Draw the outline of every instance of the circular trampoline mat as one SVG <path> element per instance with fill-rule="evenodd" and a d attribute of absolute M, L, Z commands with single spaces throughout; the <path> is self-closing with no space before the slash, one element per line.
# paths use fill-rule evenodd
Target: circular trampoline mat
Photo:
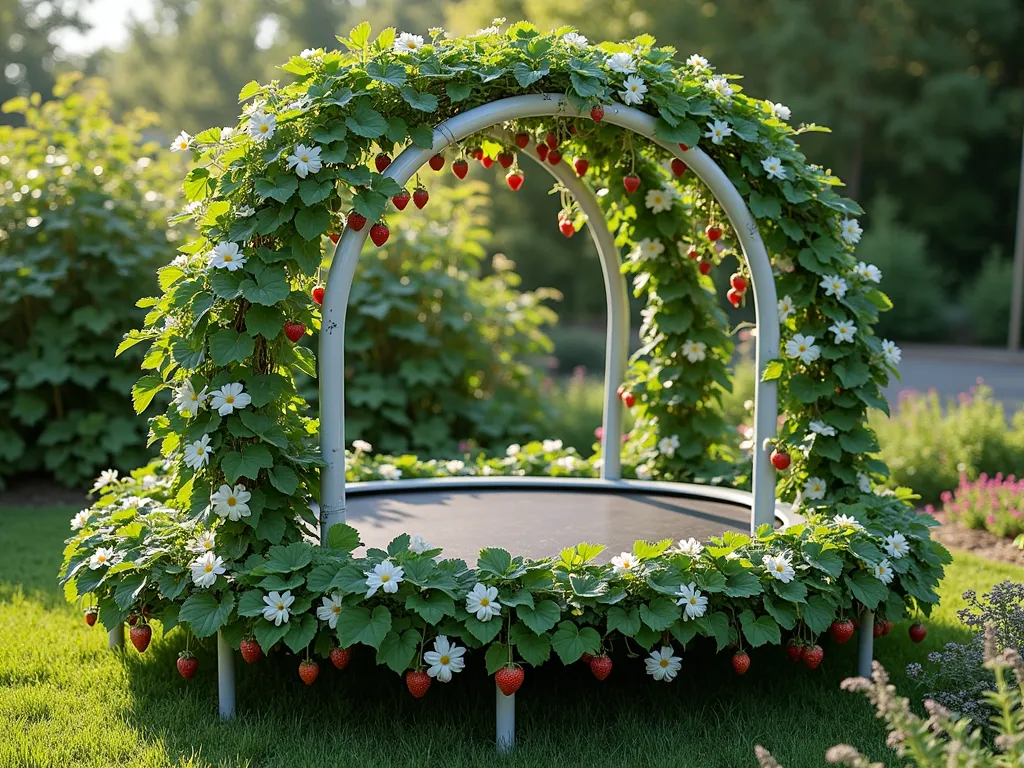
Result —
<path fill-rule="evenodd" d="M 450 489 L 350 493 L 347 497 L 347 522 L 358 530 L 365 546 L 383 548 L 399 534 L 420 535 L 432 545 L 444 548 L 443 557 L 464 559 L 472 566 L 481 547 L 502 547 L 517 555 L 539 558 L 555 555 L 562 549 L 584 541 L 608 547 L 597 560 L 605 562 L 622 551 L 631 551 L 635 540 L 683 539 L 693 537 L 699 541 L 731 531 L 748 532 L 751 514 L 749 506 L 721 501 L 660 493 L 600 491 L 497 488 L 484 490 Z"/>

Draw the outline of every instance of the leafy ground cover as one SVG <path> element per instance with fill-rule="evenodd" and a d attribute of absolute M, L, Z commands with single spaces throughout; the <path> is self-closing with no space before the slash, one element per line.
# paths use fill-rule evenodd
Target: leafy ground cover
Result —
<path fill-rule="evenodd" d="M 757 649 L 749 673 L 737 679 L 726 656 L 699 645 L 685 654 L 681 674 L 671 685 L 654 684 L 644 672 L 642 659 L 618 655 L 610 680 L 599 684 L 581 663 L 565 670 L 557 661 L 531 671 L 517 699 L 519 744 L 513 755 L 497 758 L 493 749 L 493 682 L 486 676 L 482 652 L 471 655 L 466 669 L 451 685 L 434 685 L 424 700 L 412 700 L 399 676 L 373 664 L 372 651 L 357 651 L 344 673 L 323 666 L 319 681 L 309 689 L 298 679 L 295 656 L 280 654 L 249 668 L 239 660 L 239 720 L 225 725 L 216 719 L 215 649 L 212 641 L 197 650 L 201 670 L 193 681 L 181 681 L 173 664 L 185 641 L 179 629 L 164 640 L 157 626 L 153 646 L 142 657 L 129 646 L 122 656 L 107 652 L 104 631 L 86 627 L 79 612 L 64 601 L 54 579 L 72 507 L 2 508 L 0 534 L 7 554 L 0 563 L 0 734 L 0 766 L 179 766 L 196 767 L 355 765 L 533 766 L 563 764 L 754 766 L 753 745 L 765 744 L 787 768 L 822 765 L 825 749 L 838 742 L 854 743 L 870 757 L 895 766 L 896 756 L 884 746 L 884 731 L 868 701 L 839 691 L 839 682 L 854 671 L 855 648 L 825 642 L 825 662 L 815 672 L 791 664 L 780 647 Z M 982 590 L 1005 578 L 1024 580 L 1024 569 L 958 554 L 941 585 L 942 602 L 929 622 L 929 636 L 920 647 L 909 641 L 905 621 L 879 642 L 877 656 L 894 674 L 894 684 L 913 697 L 915 683 L 898 671 L 949 641 L 968 638 L 955 616 L 964 589 Z"/>

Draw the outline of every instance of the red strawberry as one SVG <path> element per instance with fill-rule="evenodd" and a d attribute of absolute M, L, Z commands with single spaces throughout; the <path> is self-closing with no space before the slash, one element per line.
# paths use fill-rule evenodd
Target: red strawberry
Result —
<path fill-rule="evenodd" d="M 548 132 L 545 138 L 545 142 L 549 149 L 554 150 L 559 146 L 559 141 L 555 133 L 551 132 Z"/>
<path fill-rule="evenodd" d="M 284 330 L 287 338 L 294 343 L 297 343 L 305 334 L 306 326 L 302 323 L 292 321 L 284 323 Z"/>
<path fill-rule="evenodd" d="M 751 662 L 749 655 L 745 652 L 741 651 L 733 655 L 732 662 L 734 669 L 738 675 L 742 675 L 749 669 Z"/>
<path fill-rule="evenodd" d="M 573 222 L 567 217 L 559 216 L 558 223 L 559 229 L 565 237 L 570 238 L 574 235 L 576 231 Z"/>
<path fill-rule="evenodd" d="M 330 651 L 329 655 L 332 663 L 337 669 L 342 670 L 348 665 L 351 655 L 351 651 L 347 648 L 334 647 Z"/>
<path fill-rule="evenodd" d="M 517 146 L 522 149 L 526 148 L 530 140 L 530 136 L 526 133 L 517 133 L 514 139 Z"/>
<path fill-rule="evenodd" d="M 689 147 L 685 144 L 684 143 L 680 143 L 679 146 L 683 151 L 688 151 Z"/>
<path fill-rule="evenodd" d="M 413 696 L 418 699 L 425 696 L 431 685 L 431 678 L 423 670 L 409 670 L 406 674 L 406 684 L 409 691 Z"/>
<path fill-rule="evenodd" d="M 135 627 L 138 623 L 139 619 L 139 615 L 136 613 L 132 613 L 128 615 L 126 621 L 130 627 Z"/>
<path fill-rule="evenodd" d="M 886 619 L 883 623 L 883 635 L 888 635 L 892 630 L 895 624 L 891 620 Z"/>
<path fill-rule="evenodd" d="M 300 678 L 309 686 L 315 682 L 319 673 L 319 666 L 316 661 L 307 659 L 301 662 L 298 669 Z"/>
<path fill-rule="evenodd" d="M 402 189 L 400 192 L 392 197 L 392 201 L 398 210 L 404 210 L 407 206 L 411 198 L 410 194 L 407 189 Z"/>
<path fill-rule="evenodd" d="M 854 633 L 854 629 L 853 622 L 848 619 L 841 619 L 833 622 L 828 629 L 829 633 L 835 642 L 839 644 L 843 644 L 849 641 Z"/>
<path fill-rule="evenodd" d="M 360 213 L 354 211 L 349 214 L 347 221 L 347 226 L 354 231 L 361 231 L 367 222 L 367 219 Z"/>
<path fill-rule="evenodd" d="M 241 655 L 246 662 L 250 664 L 256 663 L 262 656 L 262 650 L 258 642 L 252 638 L 246 638 L 241 641 L 240 646 Z"/>
<path fill-rule="evenodd" d="M 370 237 L 376 246 L 380 247 L 389 239 L 390 231 L 386 224 L 378 222 L 370 229 Z"/>
<path fill-rule="evenodd" d="M 325 288 L 318 285 L 312 289 L 311 296 L 313 301 L 318 305 L 322 306 L 324 298 L 325 292 Z"/>
<path fill-rule="evenodd" d="M 742 294 L 734 289 L 730 288 L 727 294 L 727 299 L 735 308 L 739 307 L 742 301 Z"/>
<path fill-rule="evenodd" d="M 673 173 L 676 177 L 680 177 L 685 173 L 687 169 L 687 165 L 681 160 L 675 157 L 671 162 L 671 168 Z"/>
<path fill-rule="evenodd" d="M 511 696 L 519 689 L 523 682 L 525 677 L 525 672 L 522 667 L 515 665 L 508 665 L 499 670 L 495 675 L 495 679 L 498 686 L 505 696 Z"/>
<path fill-rule="evenodd" d="M 505 179 L 509 187 L 514 191 L 518 191 L 524 182 L 524 177 L 522 173 L 518 172 L 511 172 L 506 175 Z"/>
<path fill-rule="evenodd" d="M 786 652 L 791 661 L 798 663 L 802 658 L 804 654 L 804 646 L 799 640 L 791 639 L 786 646 Z"/>
<path fill-rule="evenodd" d="M 689 259 L 694 260 L 698 260 L 700 257 L 699 252 L 695 246 L 691 245 L 687 251 L 687 255 Z"/>
<path fill-rule="evenodd" d="M 919 621 L 912 624 L 909 629 L 908 632 L 910 639 L 915 643 L 921 643 L 925 638 L 927 634 L 927 628 Z"/>
<path fill-rule="evenodd" d="M 706 228 L 705 232 L 708 239 L 713 242 L 719 240 L 722 235 L 722 231 L 720 227 L 712 225 L 710 225 Z"/>
<path fill-rule="evenodd" d="M 464 158 L 460 158 L 452 163 L 451 167 L 454 174 L 460 179 L 464 179 L 468 172 L 468 163 Z"/>
<path fill-rule="evenodd" d="M 590 667 L 594 677 L 600 681 L 605 680 L 611 673 L 613 666 L 612 660 L 607 655 L 601 655 L 593 658 L 590 662 Z"/>
<path fill-rule="evenodd" d="M 560 152 L 556 150 L 551 150 L 548 154 L 547 160 L 551 165 L 556 166 L 561 162 L 562 156 Z"/>
<path fill-rule="evenodd" d="M 375 157 L 375 165 L 378 173 L 383 173 L 392 162 L 390 156 L 385 153 L 381 153 Z"/>
<path fill-rule="evenodd" d="M 772 451 L 770 458 L 773 465 L 778 471 L 785 471 L 790 466 L 791 460 L 790 456 L 787 452 L 776 449 Z"/>
<path fill-rule="evenodd" d="M 152 637 L 152 628 L 147 624 L 143 624 L 132 627 L 130 631 L 130 639 L 132 643 L 140 653 L 145 652 L 149 645 Z"/>
<path fill-rule="evenodd" d="M 488 156 L 483 156 L 480 161 L 484 168 L 488 168 L 492 167 L 494 163 L 494 159 Z"/>
<path fill-rule="evenodd" d="M 824 651 L 819 645 L 815 644 L 805 649 L 803 656 L 803 660 L 806 666 L 811 669 L 816 669 L 820 664 L 824 656 Z"/>
<path fill-rule="evenodd" d="M 626 406 L 627 408 L 631 408 L 635 405 L 636 399 L 635 395 L 630 392 L 624 392 L 621 397 L 622 401 Z"/>
<path fill-rule="evenodd" d="M 337 245 L 341 237 L 341 233 L 332 232 L 328 235 L 333 244 Z"/>
<path fill-rule="evenodd" d="M 587 652 L 583 652 L 581 655 L 580 660 L 589 665 L 595 657 L 591 654 Z"/>
<path fill-rule="evenodd" d="M 440 171 L 443 167 L 445 163 L 445 159 L 443 153 L 438 153 L 430 158 L 428 162 L 431 169 L 435 171 Z"/>
<path fill-rule="evenodd" d="M 98 609 L 95 607 L 90 607 L 84 611 L 84 619 L 86 624 L 91 627 L 95 625 L 97 620 L 98 614 Z"/>
<path fill-rule="evenodd" d="M 198 667 L 198 661 L 194 655 L 189 651 L 182 651 L 179 655 L 176 664 L 178 671 L 185 680 L 189 680 L 196 674 Z"/>
<path fill-rule="evenodd" d="M 699 265 L 699 271 L 704 275 L 708 275 L 712 268 L 712 263 L 709 261 L 701 261 Z"/>
<path fill-rule="evenodd" d="M 624 177 L 623 180 L 624 187 L 628 194 L 632 194 L 640 185 L 641 181 L 639 177 L 634 174 L 631 174 Z"/>
<path fill-rule="evenodd" d="M 515 153 L 505 151 L 498 154 L 497 159 L 502 168 L 509 169 L 515 161 Z"/>
<path fill-rule="evenodd" d="M 574 162 L 574 166 L 577 173 L 580 177 L 584 176 L 589 168 L 589 163 L 586 159 L 582 158 L 576 158 Z"/>
<path fill-rule="evenodd" d="M 601 106 L 596 106 L 591 109 L 590 115 L 593 121 L 596 122 L 601 122 L 605 115 L 605 109 Z"/>
<path fill-rule="evenodd" d="M 545 161 L 548 155 L 549 149 L 546 144 L 538 143 L 535 149 L 536 153 L 541 161 Z"/>
<path fill-rule="evenodd" d="M 735 290 L 741 293 L 745 292 L 747 288 L 747 281 L 740 273 L 734 273 L 730 278 L 730 284 Z"/>
<path fill-rule="evenodd" d="M 429 194 L 426 188 L 422 187 L 418 187 L 414 192 L 412 196 L 413 201 L 417 209 L 423 209 L 429 200 Z"/>
<path fill-rule="evenodd" d="M 473 159 L 480 161 L 483 159 L 484 155 L 482 148 L 477 147 L 472 150 L 470 154 Z"/>

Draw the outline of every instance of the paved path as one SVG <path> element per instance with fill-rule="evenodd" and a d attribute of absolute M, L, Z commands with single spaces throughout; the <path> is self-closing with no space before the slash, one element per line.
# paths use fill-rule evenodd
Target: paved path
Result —
<path fill-rule="evenodd" d="M 885 393 L 890 402 L 895 405 L 900 391 L 906 389 L 926 390 L 934 388 L 946 399 L 969 390 L 980 378 L 994 390 L 995 397 L 1005 404 L 1009 415 L 1018 408 L 1024 406 L 1024 353 L 1010 353 L 1005 350 L 917 345 L 904 345 L 903 358 L 900 366 L 901 380 L 892 383 Z"/>

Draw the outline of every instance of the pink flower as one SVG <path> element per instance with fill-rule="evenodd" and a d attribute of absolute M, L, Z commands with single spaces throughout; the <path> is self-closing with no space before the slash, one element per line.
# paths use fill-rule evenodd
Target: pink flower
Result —
<path fill-rule="evenodd" d="M 599 440 L 603 440 L 603 427 L 599 426 L 594 431 L 595 437 Z"/>
<path fill-rule="evenodd" d="M 953 498 L 953 494 L 949 491 L 944 491 L 941 495 L 941 499 L 943 503 L 947 503 L 951 502 Z"/>
<path fill-rule="evenodd" d="M 986 518 L 986 522 L 990 525 L 994 525 L 996 522 L 996 518 L 995 516 L 990 514 Z"/>
<path fill-rule="evenodd" d="M 925 508 L 925 513 L 930 515 L 934 515 L 935 513 L 935 509 L 933 505 L 932 504 L 928 504 Z"/>

